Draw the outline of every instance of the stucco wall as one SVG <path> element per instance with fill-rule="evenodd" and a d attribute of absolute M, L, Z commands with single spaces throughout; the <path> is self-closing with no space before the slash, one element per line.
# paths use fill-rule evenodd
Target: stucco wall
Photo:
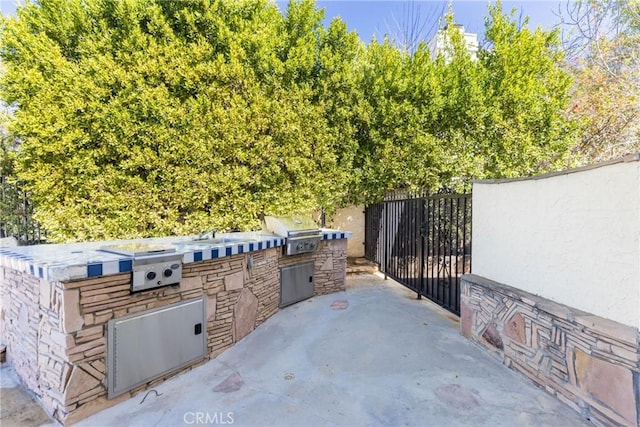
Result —
<path fill-rule="evenodd" d="M 347 257 L 364 257 L 365 252 L 364 248 L 365 228 L 365 207 L 361 204 L 356 206 L 351 206 L 337 210 L 333 217 L 327 224 L 327 226 L 334 229 L 353 232 L 352 237 L 348 238 L 347 249 Z"/>
<path fill-rule="evenodd" d="M 507 182 L 478 182 L 473 185 L 473 253 L 472 273 L 633 327 L 640 327 L 640 165 L 637 156 L 620 162 L 594 168 L 532 179 Z"/>

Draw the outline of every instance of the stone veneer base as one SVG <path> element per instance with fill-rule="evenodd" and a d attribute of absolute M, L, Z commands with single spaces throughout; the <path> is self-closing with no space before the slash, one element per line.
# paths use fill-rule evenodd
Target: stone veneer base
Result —
<path fill-rule="evenodd" d="M 638 426 L 640 413 L 640 350 L 638 329 L 571 308 L 508 286 L 500 284 L 476 275 L 464 275 L 461 284 L 461 331 L 464 336 L 481 345 L 503 361 L 506 366 L 521 373 L 596 424 Z"/>
<path fill-rule="evenodd" d="M 311 261 L 315 263 L 314 279 L 316 296 L 345 290 L 347 240 L 322 240 L 319 251 L 293 256 L 283 256 L 281 247 L 183 265 L 181 284 L 132 294 L 130 290 L 131 273 L 126 273 L 68 282 L 50 282 L 10 268 L 0 268 L 2 306 L 0 312 L 0 340 L 7 345 L 8 360 L 25 385 L 36 394 L 49 414 L 64 424 L 70 424 L 126 399 L 179 373 L 193 368 L 215 357 L 241 339 L 278 311 L 281 266 Z M 112 399 L 107 399 L 106 376 L 107 322 L 111 319 L 205 295 L 206 304 L 208 353 L 205 358 L 181 370 L 172 372 Z"/>

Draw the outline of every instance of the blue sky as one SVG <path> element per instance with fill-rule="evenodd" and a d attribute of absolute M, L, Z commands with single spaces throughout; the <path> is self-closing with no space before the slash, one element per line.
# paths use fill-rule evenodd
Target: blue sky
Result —
<path fill-rule="evenodd" d="M 335 16 L 339 16 L 347 23 L 350 30 L 355 30 L 365 42 L 369 42 L 374 34 L 381 36 L 385 33 L 397 31 L 397 25 L 394 21 L 402 21 L 403 11 L 407 11 L 412 4 L 415 11 L 419 10 L 421 18 L 432 22 L 442 9 L 449 3 L 445 0 L 425 0 L 403 1 L 377 0 L 316 0 L 318 6 L 324 8 L 327 23 Z M 567 2 L 555 0 L 519 1 L 507 0 L 503 2 L 503 10 L 517 9 L 517 13 L 530 16 L 530 27 L 540 26 L 546 29 L 552 28 L 558 21 L 558 17 L 553 14 L 558 12 L 558 6 Z M 484 28 L 484 17 L 487 13 L 487 0 L 453 0 L 452 4 L 457 24 L 463 24 L 468 32 L 474 32 L 482 35 Z M 0 0 L 0 11 L 4 14 L 14 14 L 16 6 L 22 0 Z M 287 1 L 275 1 L 281 9 L 286 8 Z"/>
<path fill-rule="evenodd" d="M 431 22 L 435 19 L 433 15 L 447 9 L 448 1 L 444 0 L 425 0 L 403 1 L 377 0 L 316 0 L 317 5 L 325 9 L 325 18 L 328 23 L 333 17 L 340 16 L 347 24 L 350 30 L 355 30 L 360 36 L 363 41 L 368 42 L 374 34 L 381 38 L 385 33 L 397 31 L 397 25 L 394 21 L 401 21 L 407 10 L 412 7 L 420 12 L 420 17 Z M 545 29 L 551 29 L 559 22 L 557 15 L 560 7 L 566 6 L 566 0 L 508 1 L 503 1 L 503 10 L 508 11 L 515 7 L 517 16 L 530 16 L 529 27 L 534 28 L 538 25 Z M 452 0 L 452 5 L 456 22 L 465 26 L 466 31 L 479 34 L 481 39 L 484 32 L 484 18 L 487 14 L 488 0 Z M 282 9 L 286 8 L 287 1 L 277 1 L 278 6 Z"/>

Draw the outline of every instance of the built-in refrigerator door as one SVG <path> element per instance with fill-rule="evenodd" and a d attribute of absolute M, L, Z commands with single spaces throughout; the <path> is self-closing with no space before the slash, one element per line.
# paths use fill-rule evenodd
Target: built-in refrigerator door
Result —
<path fill-rule="evenodd" d="M 311 297 L 314 295 L 314 262 L 308 262 L 306 263 L 298 264 L 281 268 L 281 279 L 280 308 L 284 307 Z"/>
<path fill-rule="evenodd" d="M 190 300 L 108 321 L 107 363 L 108 393 L 109 399 L 158 377 L 202 359 L 206 353 L 206 327 L 204 298 L 199 298 Z"/>

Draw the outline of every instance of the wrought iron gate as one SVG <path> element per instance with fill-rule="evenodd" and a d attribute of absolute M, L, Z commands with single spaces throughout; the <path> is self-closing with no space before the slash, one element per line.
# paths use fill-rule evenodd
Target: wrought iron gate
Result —
<path fill-rule="evenodd" d="M 21 187 L 19 183 L 9 181 L 8 177 L 0 175 L 0 238 L 11 237 L 15 237 L 20 245 L 28 245 L 44 243 L 46 239 L 46 234 L 33 218 L 33 207 L 26 192 Z"/>
<path fill-rule="evenodd" d="M 379 203 L 365 207 L 365 257 L 378 263 L 381 271 L 417 293 L 418 297 L 424 296 L 459 316 L 460 310 L 460 275 L 471 272 L 471 195 L 441 195 L 426 197 L 391 197 Z"/>

